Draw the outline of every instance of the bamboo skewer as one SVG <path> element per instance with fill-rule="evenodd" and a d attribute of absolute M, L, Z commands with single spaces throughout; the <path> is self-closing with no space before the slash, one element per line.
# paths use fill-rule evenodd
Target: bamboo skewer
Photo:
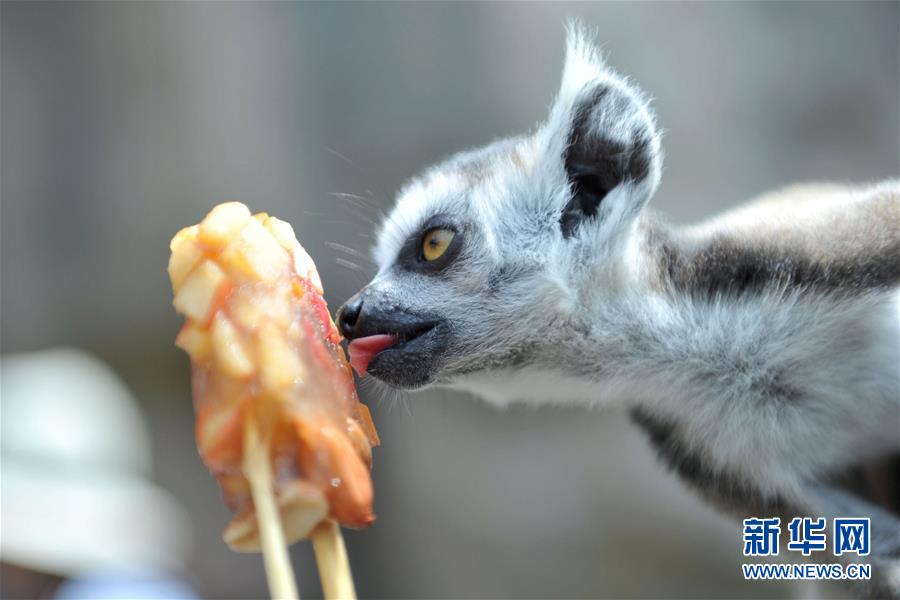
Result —
<path fill-rule="evenodd" d="M 344 542 L 339 526 L 335 521 L 328 519 L 318 526 L 312 536 L 315 555 L 325 600 L 356 600 L 356 593 L 354 585 Z"/>
<path fill-rule="evenodd" d="M 277 505 L 274 496 L 273 483 L 267 441 L 261 439 L 255 420 L 248 417 L 244 432 L 244 473 L 250 484 L 257 520 L 269 589 L 273 599 L 284 600 L 300 600 L 286 545 Z"/>

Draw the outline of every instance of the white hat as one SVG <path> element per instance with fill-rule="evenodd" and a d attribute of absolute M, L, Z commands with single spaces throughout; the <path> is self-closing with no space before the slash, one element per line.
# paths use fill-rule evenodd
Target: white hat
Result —
<path fill-rule="evenodd" d="M 152 463 L 150 437 L 132 395 L 109 367 L 82 351 L 58 349 L 29 354 L 7 355 L 0 358 L 0 460 L 0 559 L 11 563 L 54 574 L 70 576 L 80 573 L 124 569 L 178 569 L 189 551 L 190 528 L 187 516 L 172 495 L 150 482 Z"/>

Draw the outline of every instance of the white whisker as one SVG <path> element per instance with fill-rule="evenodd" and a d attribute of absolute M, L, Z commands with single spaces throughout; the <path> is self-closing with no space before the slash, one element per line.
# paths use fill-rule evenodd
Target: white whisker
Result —
<path fill-rule="evenodd" d="M 363 271 L 362 267 L 350 261 L 340 257 L 336 257 L 335 262 L 339 265 L 350 269 L 356 271 Z"/>

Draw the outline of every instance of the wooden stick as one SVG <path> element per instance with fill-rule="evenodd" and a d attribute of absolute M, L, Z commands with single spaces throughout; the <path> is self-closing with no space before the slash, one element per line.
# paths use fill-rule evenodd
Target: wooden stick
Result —
<path fill-rule="evenodd" d="M 244 473 L 250 484 L 258 525 L 269 589 L 273 599 L 284 600 L 298 600 L 299 596 L 286 545 L 277 505 L 274 496 L 273 482 L 267 441 L 261 439 L 255 420 L 251 416 L 246 422 L 244 433 Z"/>
<path fill-rule="evenodd" d="M 324 593 L 325 600 L 356 600 L 356 594 L 345 546 L 339 526 L 335 521 L 329 519 L 325 521 L 316 528 L 313 534 L 313 544 L 320 577 Z"/>

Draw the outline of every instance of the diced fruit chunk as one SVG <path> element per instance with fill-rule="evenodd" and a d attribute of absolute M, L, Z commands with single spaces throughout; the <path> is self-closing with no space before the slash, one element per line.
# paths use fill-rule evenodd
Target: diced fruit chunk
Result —
<path fill-rule="evenodd" d="M 222 261 L 229 267 L 233 267 L 239 275 L 257 280 L 270 281 L 284 273 L 288 256 L 285 250 L 257 220 L 249 220 L 222 253 Z"/>
<path fill-rule="evenodd" d="M 186 241 L 196 241 L 198 236 L 199 229 L 199 225 L 193 225 L 180 229 L 175 235 L 170 242 L 170 252 L 176 252 L 182 243 Z"/>
<path fill-rule="evenodd" d="M 295 316 L 290 303 L 289 292 L 258 295 L 237 294 L 230 302 L 229 311 L 234 322 L 245 330 L 254 330 L 265 319 L 275 322 L 282 328 L 289 327 Z M 280 283 L 279 288 L 284 286 Z"/>
<path fill-rule="evenodd" d="M 300 539 L 309 535 L 315 526 L 327 516 L 329 507 L 324 494 L 316 487 L 301 480 L 285 487 L 279 497 L 279 506 L 282 516 L 282 525 L 287 539 L 292 540 Z"/>
<path fill-rule="evenodd" d="M 319 524 L 328 514 L 328 504 L 324 494 L 316 487 L 301 480 L 283 487 L 278 496 L 278 505 L 285 537 L 288 543 L 307 537 L 315 526 Z M 256 516 L 248 510 L 234 519 L 228 526 L 223 535 L 224 540 L 233 550 L 241 552 L 260 552 L 260 542 Z"/>
<path fill-rule="evenodd" d="M 286 222 L 274 217 L 269 217 L 264 222 L 264 226 L 285 249 L 291 251 L 299 244 L 292 226 Z"/>
<path fill-rule="evenodd" d="M 181 330 L 178 334 L 175 341 L 176 345 L 187 353 L 193 361 L 203 363 L 209 359 L 211 352 L 211 343 L 209 333 L 203 328 L 193 322 L 189 322 Z"/>
<path fill-rule="evenodd" d="M 168 272 L 174 290 L 180 287 L 184 280 L 191 271 L 203 257 L 203 250 L 195 239 L 183 239 L 172 252 L 169 259 L 168 268 Z"/>
<path fill-rule="evenodd" d="M 228 318 L 220 312 L 215 315 L 212 326 L 211 335 L 213 350 L 217 364 L 229 376 L 235 378 L 243 378 L 253 374 L 253 360 L 242 340 L 240 334 Z"/>
<path fill-rule="evenodd" d="M 241 446 L 241 437 L 246 403 L 236 402 L 229 404 L 224 404 L 205 411 L 202 417 L 197 419 L 196 434 L 198 448 L 207 463 L 221 469 L 228 466 L 229 462 L 240 460 Z"/>
<path fill-rule="evenodd" d="M 302 277 L 310 280 L 316 290 L 321 296 L 324 292 L 320 278 L 314 263 L 308 253 L 298 244 L 293 250 L 292 254 L 294 263 L 294 268 L 297 274 Z"/>
<path fill-rule="evenodd" d="M 304 378 L 304 369 L 295 350 L 289 344 L 277 327 L 269 322 L 258 328 L 257 341 L 257 347 L 260 370 L 260 380 L 264 389 L 271 393 L 276 393 L 291 387 Z"/>
<path fill-rule="evenodd" d="M 173 305 L 180 314 L 199 322 L 206 322 L 220 286 L 225 282 L 225 274 L 219 266 L 210 260 L 206 260 L 194 269 L 182 283 L 180 288 L 176 289 Z"/>
<path fill-rule="evenodd" d="M 243 204 L 236 201 L 220 204 L 213 208 L 204 220 L 199 224 L 199 235 L 200 241 L 214 248 L 220 248 L 227 244 L 231 238 L 251 217 L 249 209 Z"/>

